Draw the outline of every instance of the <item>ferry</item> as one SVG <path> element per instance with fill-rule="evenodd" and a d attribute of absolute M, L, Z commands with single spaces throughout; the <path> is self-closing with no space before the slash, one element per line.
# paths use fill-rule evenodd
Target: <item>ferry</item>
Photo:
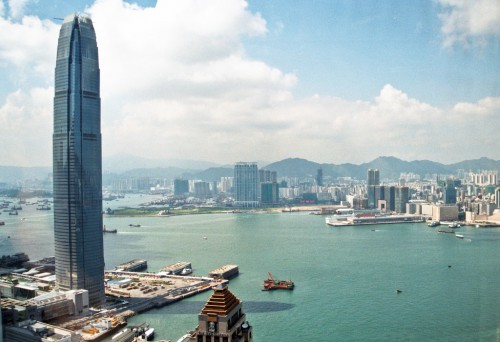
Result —
<path fill-rule="evenodd" d="M 438 221 L 432 221 L 427 225 L 430 227 L 435 227 L 440 225 L 440 222 Z"/>
<path fill-rule="evenodd" d="M 425 217 L 418 215 L 372 215 L 370 216 L 350 217 L 345 220 L 339 221 L 331 221 L 326 223 L 332 226 L 344 226 L 365 225 L 388 224 L 410 223 L 414 223 L 425 222 Z"/>
<path fill-rule="evenodd" d="M 278 289 L 294 290 L 294 282 L 291 280 L 274 280 L 270 272 L 268 272 L 269 278 L 265 280 L 264 279 L 263 287 L 262 291 L 268 291 Z"/>
<path fill-rule="evenodd" d="M 376 215 L 380 215 L 380 210 L 372 209 L 365 209 L 367 210 L 359 209 L 345 208 L 341 208 L 336 210 L 334 215 L 325 218 L 325 222 L 329 225 L 343 225 L 342 222 L 347 222 L 349 218 L 358 217 L 368 215 L 374 216 Z"/>
<path fill-rule="evenodd" d="M 455 233 L 455 236 L 460 239 L 464 239 L 464 235 L 463 234 L 459 234 Z"/>

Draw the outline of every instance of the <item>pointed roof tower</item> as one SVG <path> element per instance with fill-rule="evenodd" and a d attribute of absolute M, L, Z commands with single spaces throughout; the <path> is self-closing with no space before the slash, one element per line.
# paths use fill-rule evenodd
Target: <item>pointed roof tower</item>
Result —
<path fill-rule="evenodd" d="M 220 284 L 213 288 L 214 292 L 203 308 L 199 315 L 199 321 L 198 326 L 191 337 L 191 341 L 199 341 L 204 342 L 213 341 L 212 336 L 217 337 L 221 337 L 223 341 L 231 342 L 235 341 L 246 342 L 252 342 L 252 328 L 246 320 L 246 316 L 242 309 L 242 304 L 238 298 L 230 291 L 225 284 Z"/>

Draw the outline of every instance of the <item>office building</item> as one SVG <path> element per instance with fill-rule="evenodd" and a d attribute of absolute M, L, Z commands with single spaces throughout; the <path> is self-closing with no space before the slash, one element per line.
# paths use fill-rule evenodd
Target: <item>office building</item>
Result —
<path fill-rule="evenodd" d="M 103 247 L 101 131 L 100 75 L 96 37 L 91 19 L 83 15 L 75 14 L 67 17 L 62 24 L 59 35 L 55 73 L 53 152 L 54 224 L 56 274 L 58 287 L 62 290 L 87 289 L 89 294 L 89 303 L 94 306 L 104 303 L 104 258 Z"/>
<path fill-rule="evenodd" d="M 274 205 L 279 203 L 279 186 L 277 182 L 272 183 L 268 182 L 269 183 L 261 183 L 261 203 L 264 205 Z"/>
<path fill-rule="evenodd" d="M 379 174 L 379 170 L 375 169 L 368 169 L 367 174 L 367 190 L 368 208 L 372 209 L 377 207 L 377 201 L 375 193 L 375 186 L 378 186 L 380 182 L 379 180 L 380 176 Z"/>
<path fill-rule="evenodd" d="M 406 205 L 409 201 L 410 192 L 408 187 L 403 186 L 401 187 L 397 187 L 395 190 L 395 211 L 399 213 L 406 213 Z"/>
<path fill-rule="evenodd" d="M 253 162 L 239 162 L 235 164 L 234 171 L 234 177 L 233 184 L 234 190 L 235 206 L 244 207 L 256 207 L 259 205 L 258 196 L 259 173 L 258 171 L 257 164 Z"/>
<path fill-rule="evenodd" d="M 322 168 L 320 168 L 317 170 L 316 181 L 316 185 L 320 187 L 323 186 L 323 172 Z"/>
<path fill-rule="evenodd" d="M 386 202 L 386 210 L 389 211 L 395 211 L 395 186 L 385 186 L 384 189 L 384 198 Z"/>
<path fill-rule="evenodd" d="M 181 196 L 185 195 L 189 193 L 189 181 L 187 180 L 175 179 L 174 182 L 174 195 L 177 196 Z"/>
<path fill-rule="evenodd" d="M 194 183 L 194 194 L 196 198 L 202 199 L 206 199 L 210 197 L 210 183 L 201 181 L 199 181 Z"/>
<path fill-rule="evenodd" d="M 367 184 L 368 186 L 373 185 L 373 186 L 378 185 L 380 185 L 380 173 L 378 169 L 368 169 L 367 176 Z"/>

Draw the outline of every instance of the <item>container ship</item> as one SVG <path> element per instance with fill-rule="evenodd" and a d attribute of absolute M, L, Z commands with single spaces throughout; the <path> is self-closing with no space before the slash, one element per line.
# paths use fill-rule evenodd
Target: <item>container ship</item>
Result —
<path fill-rule="evenodd" d="M 268 272 L 269 278 L 265 280 L 264 279 L 263 287 L 262 291 L 268 291 L 278 289 L 294 290 L 294 282 L 290 280 L 274 280 L 270 272 Z"/>

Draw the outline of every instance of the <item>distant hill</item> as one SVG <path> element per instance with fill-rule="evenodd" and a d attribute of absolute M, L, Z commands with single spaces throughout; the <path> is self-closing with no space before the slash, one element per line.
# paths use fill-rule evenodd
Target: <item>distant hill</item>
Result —
<path fill-rule="evenodd" d="M 448 165 L 426 160 L 406 161 L 394 157 L 382 156 L 370 162 L 357 165 L 349 163 L 339 164 L 318 163 L 300 158 L 289 158 L 269 164 L 262 168 L 277 171 L 279 177 L 296 177 L 300 179 L 315 177 L 319 168 L 323 169 L 324 178 L 351 177 L 365 180 L 368 168 L 380 170 L 380 179 L 398 179 L 401 173 L 411 172 L 423 176 L 430 174 L 456 174 L 457 170 L 462 169 L 466 171 L 493 170 L 500 171 L 500 162 L 487 158 L 481 158 L 473 160 L 468 160 Z M 163 161 L 167 166 L 162 167 L 149 165 L 146 159 L 137 158 L 130 161 L 132 169 L 111 172 L 104 168 L 103 177 L 103 184 L 108 184 L 113 179 L 126 177 L 135 178 L 146 177 L 164 179 L 173 179 L 177 178 L 190 179 L 197 179 L 209 182 L 218 181 L 221 177 L 234 176 L 233 166 L 220 166 L 207 162 L 202 162 L 183 160 L 178 160 L 169 165 L 168 161 Z M 30 179 L 45 179 L 53 172 L 51 167 L 28 167 L 0 166 L 0 182 L 13 183 Z M 112 169 L 119 170 L 126 164 L 116 164 Z M 149 161 L 154 164 L 159 161 Z"/>
<path fill-rule="evenodd" d="M 30 179 L 34 179 L 43 180 L 47 179 L 52 172 L 52 167 L 28 167 L 6 166 L 0 166 L 0 182 L 13 183 Z"/>
<path fill-rule="evenodd" d="M 284 176 L 303 178 L 315 176 L 319 167 L 323 168 L 323 176 L 335 178 L 340 177 L 353 177 L 359 179 L 366 179 L 367 170 L 371 168 L 380 170 L 380 175 L 381 179 L 397 179 L 402 172 L 407 173 L 411 172 L 419 175 L 422 177 L 428 174 L 454 174 L 460 169 L 467 171 L 492 170 L 496 170 L 500 171 L 500 161 L 484 158 L 447 165 L 426 160 L 415 161 L 407 162 L 394 157 L 388 157 L 384 156 L 376 159 L 370 162 L 358 165 L 352 164 L 320 164 L 303 159 L 295 158 L 290 158 L 267 165 L 266 169 L 277 171 L 279 177 Z"/>
<path fill-rule="evenodd" d="M 103 171 L 111 173 L 122 173 L 130 170 L 139 169 L 171 168 L 175 168 L 191 170 L 204 170 L 208 168 L 219 166 L 218 164 L 204 161 L 198 161 L 183 159 L 154 159 L 122 154 L 103 158 Z"/>

